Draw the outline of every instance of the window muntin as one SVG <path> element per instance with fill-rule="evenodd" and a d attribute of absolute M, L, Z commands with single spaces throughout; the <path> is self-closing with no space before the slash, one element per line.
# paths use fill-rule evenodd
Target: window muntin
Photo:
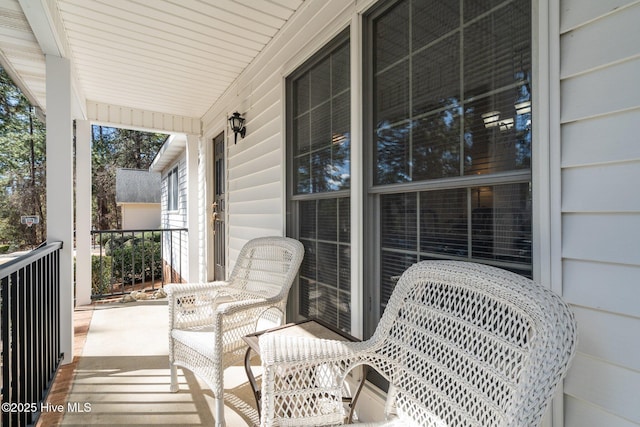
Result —
<path fill-rule="evenodd" d="M 399 276 L 412 264 L 419 261 L 437 259 L 470 260 L 489 263 L 509 269 L 530 277 L 531 253 L 531 188 L 528 182 L 518 183 L 439 190 L 384 194 L 380 196 L 380 243 L 380 272 L 381 282 L 379 299 L 382 312 Z"/>
<path fill-rule="evenodd" d="M 342 197 L 299 201 L 298 206 L 300 215 L 299 228 L 299 239 L 305 247 L 305 256 L 299 272 L 299 314 L 307 318 L 312 317 L 319 318 L 350 333 L 351 327 L 351 302 L 350 198 Z"/>

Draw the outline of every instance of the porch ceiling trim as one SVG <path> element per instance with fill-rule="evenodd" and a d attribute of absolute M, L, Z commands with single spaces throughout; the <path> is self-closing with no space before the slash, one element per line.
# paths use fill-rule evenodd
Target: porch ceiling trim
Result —
<path fill-rule="evenodd" d="M 200 118 L 189 117 L 169 114 L 114 105 L 88 101 L 87 104 L 87 119 L 97 124 L 146 131 L 173 133 L 189 134 L 201 136 L 202 131 L 202 124 Z"/>

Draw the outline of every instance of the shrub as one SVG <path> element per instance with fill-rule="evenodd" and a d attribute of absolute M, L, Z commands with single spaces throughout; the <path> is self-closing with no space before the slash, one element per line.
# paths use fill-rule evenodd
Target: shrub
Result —
<path fill-rule="evenodd" d="M 109 243 L 107 251 L 113 258 L 113 271 L 116 278 L 126 283 L 132 283 L 143 280 L 150 280 L 153 278 L 160 278 L 162 273 L 161 244 L 160 233 L 145 233 L 144 240 L 141 234 L 120 236 L 114 237 Z"/>
<path fill-rule="evenodd" d="M 91 263 L 92 267 L 92 295 L 102 295 L 110 292 L 112 277 L 112 257 L 108 256 L 102 256 L 102 267 L 101 264 L 101 257 L 93 254 Z"/>

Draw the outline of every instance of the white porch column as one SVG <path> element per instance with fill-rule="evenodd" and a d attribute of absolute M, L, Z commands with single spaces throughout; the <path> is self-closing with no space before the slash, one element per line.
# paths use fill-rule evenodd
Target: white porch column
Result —
<path fill-rule="evenodd" d="M 92 199 L 91 150 L 92 138 L 90 120 L 76 120 L 76 221 L 76 305 L 87 305 L 91 303 L 91 215 Z"/>
<path fill-rule="evenodd" d="M 200 196 L 198 182 L 198 155 L 199 137 L 196 135 L 187 135 L 186 158 L 187 156 L 187 210 L 188 244 L 188 280 L 192 282 L 196 282 L 200 280 L 199 273 L 199 204 L 198 200 Z"/>
<path fill-rule="evenodd" d="M 64 353 L 63 364 L 70 363 L 73 359 L 73 312 L 74 308 L 73 255 L 73 140 L 71 93 L 71 76 L 69 60 L 56 56 L 46 55 L 46 98 L 47 102 L 46 131 L 46 146 L 47 172 L 46 176 L 47 212 L 47 241 L 62 241 L 63 245 L 60 257 L 60 320 L 61 324 L 60 351 Z"/>

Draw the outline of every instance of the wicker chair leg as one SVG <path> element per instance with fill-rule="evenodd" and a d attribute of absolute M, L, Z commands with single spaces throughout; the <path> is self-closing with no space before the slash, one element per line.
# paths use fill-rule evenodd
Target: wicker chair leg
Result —
<path fill-rule="evenodd" d="M 179 391 L 179 388 L 177 374 L 177 367 L 172 363 L 170 367 L 170 378 L 171 376 L 170 392 L 174 393 Z"/>
<path fill-rule="evenodd" d="M 223 396 L 219 396 L 219 397 L 215 399 L 215 404 L 216 408 L 215 411 L 215 415 L 216 427 L 225 427 L 224 408 L 224 401 Z"/>

